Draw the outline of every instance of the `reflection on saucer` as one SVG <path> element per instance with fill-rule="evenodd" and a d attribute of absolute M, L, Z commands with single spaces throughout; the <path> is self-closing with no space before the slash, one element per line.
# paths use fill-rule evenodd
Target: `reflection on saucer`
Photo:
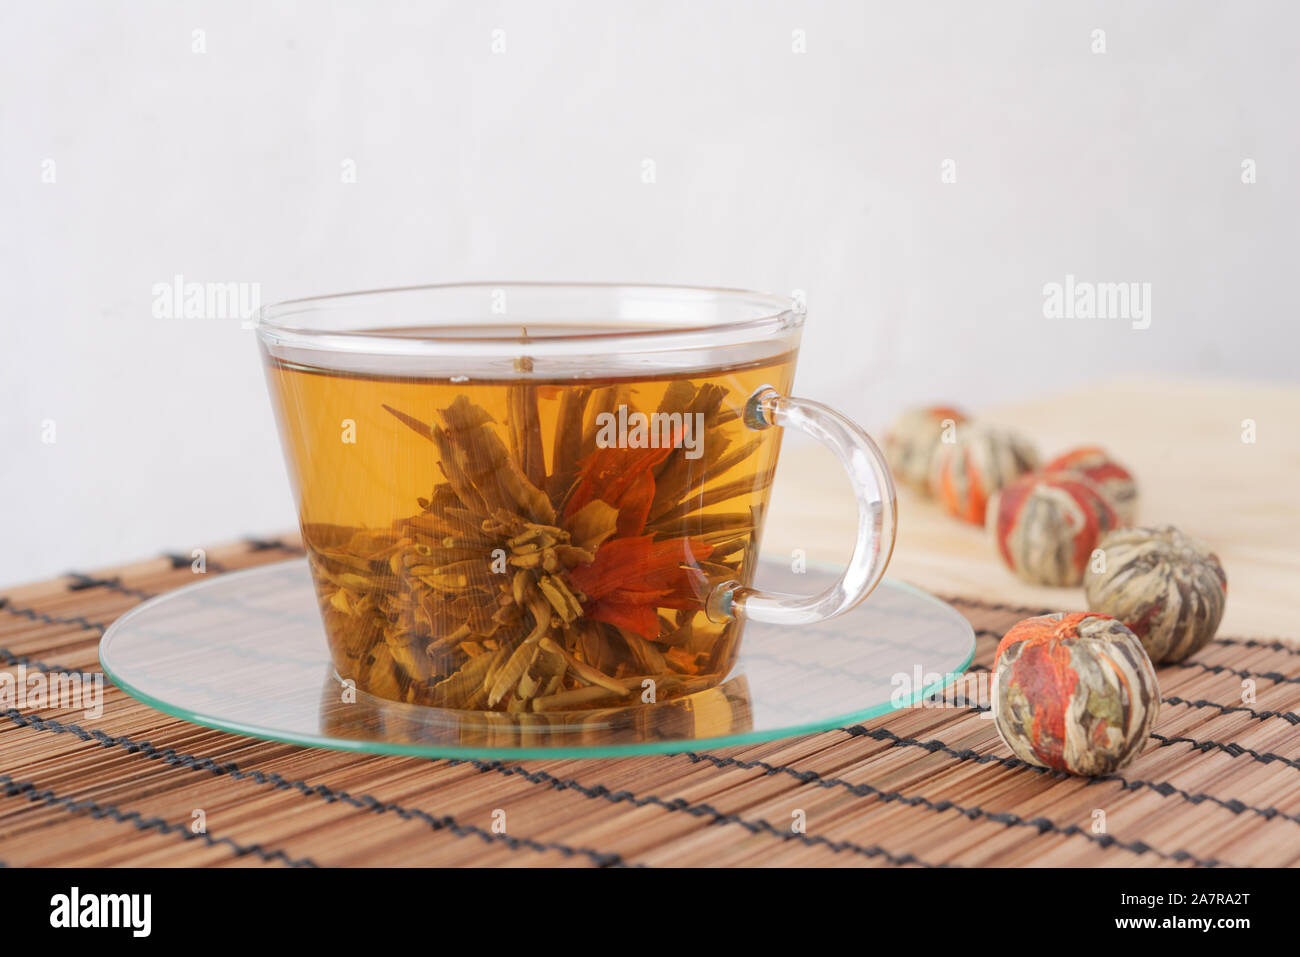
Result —
<path fill-rule="evenodd" d="M 106 675 L 127 693 L 164 712 L 209 727 L 308 746 L 378 753 L 478 759 L 614 756 L 703 750 L 815 732 L 869 719 L 920 699 L 967 666 L 975 648 L 970 624 L 951 607 L 911 587 L 885 580 L 860 606 L 836 619 L 794 629 L 749 622 L 732 676 L 713 688 L 659 701 L 585 711 L 541 712 L 469 712 L 400 703 L 346 690 L 333 669 L 314 590 L 305 561 L 297 560 L 224 575 L 150 600 L 118 619 L 106 632 L 99 653 Z M 812 568 L 796 576 L 783 561 L 760 564 L 756 585 L 795 593 L 816 591 L 835 579 L 835 571 Z"/>
<path fill-rule="evenodd" d="M 657 703 L 557 713 L 458 711 L 388 701 L 355 690 L 331 671 L 322 685 L 319 709 L 323 736 L 428 747 L 449 746 L 467 748 L 591 748 L 644 745 L 652 742 L 702 740 L 747 733 L 754 728 L 746 676 L 738 674 L 714 688 Z"/>

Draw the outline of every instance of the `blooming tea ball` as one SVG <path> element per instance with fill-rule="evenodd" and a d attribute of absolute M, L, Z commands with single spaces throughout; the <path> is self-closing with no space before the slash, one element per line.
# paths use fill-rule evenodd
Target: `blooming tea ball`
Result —
<path fill-rule="evenodd" d="M 1024 619 L 1005 634 L 996 651 L 992 683 L 992 711 L 999 734 L 1015 755 L 1030 764 L 1087 776 L 1107 775 L 1124 766 L 1141 752 L 1155 723 L 1161 699 L 1154 669 L 1137 637 L 1119 621 L 1104 615 L 1087 612 L 1066 615 L 1060 613 Z"/>
<path fill-rule="evenodd" d="M 1095 486 L 1069 473 L 1053 475 L 1030 473 L 1012 481 L 990 500 L 986 524 L 1005 563 L 1021 578 L 1033 584 L 1060 586 L 1076 586 L 1081 582 L 1089 560 L 1101 537 L 1120 525 L 1114 509 Z"/>
<path fill-rule="evenodd" d="M 958 428 L 955 443 L 942 443 L 934 454 L 929 479 L 930 491 L 951 514 L 977 524 L 984 524 L 989 497 L 1019 476 L 1036 468 L 1039 458 L 1035 447 L 1019 435 L 1009 431 L 969 425 Z"/>
<path fill-rule="evenodd" d="M 1136 481 L 1130 471 L 1112 459 L 1102 448 L 1092 446 L 1073 449 L 1055 458 L 1043 468 L 1044 473 L 1072 472 L 1081 475 L 1097 487 L 1100 492 L 1108 499 L 1118 516 L 1121 524 L 1130 525 L 1136 520 L 1138 493 Z"/>
<path fill-rule="evenodd" d="M 1108 534 L 1099 544 L 1105 561 L 1088 569 L 1083 582 L 1090 607 L 1122 620 L 1142 642 L 1153 662 L 1180 662 L 1201 649 L 1213 638 L 1223 615 L 1226 599 L 1226 575 L 1216 555 L 1172 526 L 1124 528 Z"/>
<path fill-rule="evenodd" d="M 958 410 L 945 406 L 927 406 L 908 409 L 901 414 L 885 436 L 884 451 L 893 475 L 898 481 L 923 491 L 928 491 L 928 478 L 932 457 L 940 445 L 945 431 L 966 421 L 966 416 Z"/>

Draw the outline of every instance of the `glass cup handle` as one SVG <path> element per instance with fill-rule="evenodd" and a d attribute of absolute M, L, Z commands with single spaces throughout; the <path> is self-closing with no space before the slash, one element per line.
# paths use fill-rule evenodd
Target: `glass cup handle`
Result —
<path fill-rule="evenodd" d="M 781 395 L 773 386 L 762 386 L 747 400 L 744 410 L 744 423 L 753 430 L 791 426 L 819 440 L 833 451 L 849 473 L 858 507 L 857 535 L 852 556 L 838 580 L 818 595 L 800 596 L 756 591 L 735 581 L 722 582 L 711 591 L 706 605 L 709 618 L 717 622 L 736 619 L 787 625 L 806 624 L 834 617 L 855 607 L 878 585 L 888 564 L 895 542 L 897 509 L 894 482 L 881 450 L 866 432 L 846 417 L 818 402 Z"/>

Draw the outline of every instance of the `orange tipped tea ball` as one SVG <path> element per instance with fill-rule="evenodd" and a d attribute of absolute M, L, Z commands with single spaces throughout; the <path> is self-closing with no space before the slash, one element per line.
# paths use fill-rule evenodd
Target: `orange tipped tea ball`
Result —
<path fill-rule="evenodd" d="M 1087 446 L 1073 449 L 1057 457 L 1044 466 L 1042 471 L 1046 473 L 1075 473 L 1087 479 L 1110 501 L 1122 524 L 1131 524 L 1136 520 L 1138 501 L 1138 487 L 1135 479 L 1129 470 L 1115 461 L 1101 447 Z"/>
<path fill-rule="evenodd" d="M 1161 699 L 1155 671 L 1139 640 L 1124 624 L 1107 616 L 1086 612 L 1040 616 L 1019 621 L 1002 639 L 996 652 L 992 682 L 992 711 L 999 734 L 1016 756 L 1033 765 L 1088 776 L 1107 775 L 1126 765 L 1141 752 L 1156 721 Z"/>
<path fill-rule="evenodd" d="M 1033 584 L 1057 586 L 1076 586 L 1081 582 L 1090 557 L 1101 537 L 1119 525 L 1115 511 L 1094 485 L 1068 473 L 1053 475 L 1030 473 L 1016 479 L 999 491 L 989 502 L 986 524 L 1005 563 L 1021 578 Z"/>
<path fill-rule="evenodd" d="M 1034 446 L 1016 433 L 968 424 L 957 428 L 956 441 L 952 443 L 942 442 L 933 457 L 929 479 L 930 491 L 948 512 L 969 522 L 983 524 L 985 520 L 988 498 L 1022 474 L 1032 471 L 1038 464 L 1039 456 Z"/>
<path fill-rule="evenodd" d="M 1226 602 L 1226 575 L 1216 555 L 1172 526 L 1124 528 L 1107 534 L 1100 543 L 1102 563 L 1090 564 L 1083 580 L 1089 606 L 1123 621 L 1138 637 L 1154 662 L 1179 662 L 1194 654 L 1212 640 L 1222 618 Z"/>
<path fill-rule="evenodd" d="M 955 408 L 944 406 L 912 407 L 901 414 L 885 436 L 884 451 L 889 465 L 896 480 L 922 491 L 928 491 L 928 480 L 931 461 L 946 432 L 950 435 L 957 425 L 966 421 L 966 416 Z"/>

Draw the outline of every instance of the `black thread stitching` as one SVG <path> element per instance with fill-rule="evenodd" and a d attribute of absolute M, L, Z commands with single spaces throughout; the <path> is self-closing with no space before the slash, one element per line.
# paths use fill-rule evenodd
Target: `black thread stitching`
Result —
<path fill-rule="evenodd" d="M 1209 708 L 1217 710 L 1222 714 L 1241 713 L 1247 714 L 1260 721 L 1272 718 L 1280 718 L 1293 726 L 1300 725 L 1300 713 L 1267 709 L 1257 710 L 1244 705 L 1236 706 L 1222 704 L 1204 699 L 1190 700 L 1171 695 L 1162 699 L 1162 703 L 1173 705 L 1185 705 L 1197 708 Z"/>
<path fill-rule="evenodd" d="M 776 827 L 765 819 L 747 820 L 735 814 L 726 814 L 707 804 L 690 802 L 681 798 L 666 800 L 654 795 L 640 797 L 627 790 L 614 792 L 602 785 L 588 787 L 573 779 L 562 779 L 543 771 L 529 771 L 520 765 L 507 765 L 498 761 L 456 761 L 448 762 L 452 764 L 468 763 L 482 773 L 493 772 L 508 776 L 521 776 L 530 783 L 544 785 L 558 791 L 572 790 L 590 799 L 602 799 L 615 804 L 626 803 L 634 807 L 657 806 L 669 812 L 684 812 L 693 817 L 708 817 L 710 825 L 735 824 L 754 834 L 767 833 L 786 842 L 794 840 L 807 846 L 823 846 L 835 853 L 847 851 L 871 858 L 880 857 L 897 866 L 912 864 L 927 868 L 946 868 L 954 865 L 925 862 L 910 854 L 896 855 L 876 845 L 868 847 L 849 841 L 835 841 L 820 835 L 801 834 Z"/>
<path fill-rule="evenodd" d="M 318 867 L 310 858 L 293 859 L 283 850 L 268 851 L 261 844 L 243 845 L 228 837 L 216 838 L 206 831 L 197 834 L 184 824 L 172 824 L 158 817 L 146 818 L 138 811 L 124 811 L 115 805 L 88 800 L 79 801 L 67 796 L 58 795 L 51 789 L 39 789 L 31 782 L 17 780 L 6 774 L 0 774 L 0 788 L 6 797 L 22 797 L 30 802 L 60 808 L 69 813 L 89 812 L 90 816 L 97 819 L 107 817 L 120 823 L 130 823 L 139 831 L 155 830 L 165 835 L 178 834 L 185 840 L 201 839 L 210 847 L 228 845 L 237 856 L 256 855 L 265 862 L 280 861 L 291 867 Z"/>
<path fill-rule="evenodd" d="M 902 737 L 884 728 L 870 729 L 859 725 L 844 729 L 851 734 L 885 742 L 890 746 L 919 747 L 931 753 L 943 752 L 961 761 L 968 761 L 978 764 L 994 764 L 1002 767 L 1028 770 L 1061 780 L 1072 777 L 1066 773 L 1030 764 L 1018 758 L 979 753 L 971 749 L 955 749 L 938 739 L 922 740 Z M 1166 781 L 1149 781 L 1142 779 L 1130 779 L 1118 774 L 1109 774 L 1081 781 L 1087 787 L 1103 782 L 1119 783 L 1123 790 L 1149 789 L 1164 797 L 1177 796 L 1194 805 L 1211 802 L 1237 815 L 1248 811 L 1269 820 L 1282 818 L 1300 824 L 1300 814 L 1292 814 L 1273 807 L 1259 807 L 1234 799 L 1225 799 L 1202 792 L 1189 792 Z"/>
<path fill-rule="evenodd" d="M 15 616 L 28 618 L 33 621 L 56 626 L 69 625 L 75 625 L 86 630 L 94 631 L 102 636 L 107 626 L 101 623 L 93 622 L 83 616 L 61 617 L 52 616 L 32 608 L 21 607 L 12 605 L 8 599 L 0 599 L 0 608 Z"/>
<path fill-rule="evenodd" d="M 898 803 L 912 807 L 920 807 L 940 813 L 955 810 L 969 820 L 984 819 L 1009 827 L 1028 827 L 1037 830 L 1039 835 L 1053 833 L 1065 836 L 1080 836 L 1105 848 L 1116 847 L 1141 855 L 1149 853 L 1161 859 L 1192 863 L 1201 867 L 1217 867 L 1223 863 L 1214 858 L 1202 859 L 1183 849 L 1172 852 L 1161 851 L 1141 841 L 1124 842 L 1108 834 L 1097 835 L 1074 824 L 1063 827 L 1045 817 L 1026 819 L 1011 812 L 990 812 L 978 806 L 965 807 L 947 799 L 935 801 L 920 795 L 907 796 L 897 791 L 885 791 L 865 783 L 855 783 L 836 778 L 825 778 L 817 772 L 786 769 L 759 761 L 747 762 L 734 758 L 687 752 L 686 757 L 693 761 L 704 761 L 719 767 L 732 765 L 743 769 L 762 769 L 766 774 L 789 773 L 802 783 L 825 788 L 841 788 L 858 797 L 872 796 L 885 803 Z"/>
<path fill-rule="evenodd" d="M 1300 655 L 1300 647 L 1277 640 L 1267 639 L 1254 639 L 1224 637 L 1213 639 L 1218 643 L 1255 648 L 1260 648 L 1292 655 Z"/>
<path fill-rule="evenodd" d="M 280 550 L 293 554 L 305 554 L 305 548 L 287 543 L 279 539 L 262 539 L 255 537 L 248 537 L 243 540 L 244 544 L 254 551 Z"/>
<path fill-rule="evenodd" d="M 1261 678 L 1273 681 L 1277 683 L 1300 684 L 1300 676 L 1287 676 L 1277 672 L 1255 672 L 1242 669 L 1238 669 L 1225 665 L 1211 665 L 1197 661 L 1174 662 L 1173 667 L 1186 668 L 1196 668 L 1212 674 L 1231 674 L 1243 678 Z"/>
<path fill-rule="evenodd" d="M 1300 761 L 1270 752 L 1260 752 L 1243 746 L 1234 742 L 1222 742 L 1211 740 L 1200 740 L 1184 736 L 1168 737 L 1152 732 L 1151 737 L 1157 740 L 1161 746 L 1169 746 L 1175 744 L 1190 744 L 1193 750 L 1204 752 L 1218 750 L 1234 758 L 1247 756 L 1256 761 L 1264 764 L 1281 763 L 1300 771 Z"/>
<path fill-rule="evenodd" d="M 91 671 L 51 664 L 23 655 L 16 654 L 6 648 L 0 647 L 0 658 L 5 664 L 14 666 L 19 665 L 29 668 L 33 668 L 45 674 L 57 673 L 62 674 L 76 675 L 93 680 L 94 676 L 103 676 L 106 683 L 112 683 L 99 671 Z"/>
<path fill-rule="evenodd" d="M 1292 759 L 1270 752 L 1258 752 L 1233 742 L 1203 741 L 1188 737 L 1167 737 L 1154 732 L 1149 735 L 1162 746 L 1178 743 L 1187 743 L 1192 745 L 1194 750 L 1206 751 L 1219 750 L 1233 757 L 1248 756 L 1257 761 L 1267 764 L 1280 762 L 1300 770 L 1300 760 Z M 984 713 L 992 710 L 987 706 L 970 706 L 959 709 L 948 710 L 960 710 L 970 713 Z M 841 728 L 843 732 L 848 728 Z"/>
<path fill-rule="evenodd" d="M 305 796 L 317 797 L 329 803 L 340 802 L 361 810 L 378 813 L 390 812 L 404 820 L 418 819 L 435 831 L 445 830 L 458 837 L 477 836 L 486 843 L 503 843 L 512 850 L 528 849 L 538 852 L 553 850 L 566 857 L 585 856 L 601 867 L 627 867 L 620 854 L 573 847 L 555 842 L 543 842 L 506 834 L 497 834 L 474 825 L 462 824 L 449 814 L 437 817 L 423 810 L 405 807 L 395 802 L 383 802 L 367 793 L 358 797 L 322 784 L 312 785 L 303 780 L 288 780 L 276 773 L 242 769 L 233 762 L 219 762 L 209 757 L 198 757 L 168 748 L 159 748 L 147 741 L 136 741 L 124 735 L 115 737 L 97 729 L 92 731 L 75 724 L 23 713 L 14 708 L 0 713 L 18 726 L 58 734 L 69 733 L 84 741 L 94 741 L 106 748 L 120 747 L 130 753 L 139 753 L 152 760 L 159 760 L 168 766 L 229 776 L 234 780 L 248 780 L 280 790 L 295 790 Z"/>
<path fill-rule="evenodd" d="M 101 587 L 126 595 L 143 599 L 157 597 L 154 593 L 124 585 L 118 576 L 110 578 L 99 578 L 73 571 L 66 573 L 63 577 L 72 578 L 73 582 L 68 586 L 68 590 L 78 591 Z"/>
<path fill-rule="evenodd" d="M 124 585 L 118 576 L 107 578 L 96 577 L 72 570 L 63 576 L 74 580 L 67 586 L 69 590 L 79 591 L 97 587 L 103 587 L 124 594 L 144 599 L 158 597 L 153 593 Z M 254 537 L 244 539 L 244 544 L 252 551 L 256 552 L 272 550 L 278 550 L 295 555 L 306 554 L 302 547 L 290 544 L 278 539 L 267 540 Z M 164 553 L 162 557 L 170 561 L 175 570 L 186 564 L 190 564 L 190 560 L 173 553 Z M 221 572 L 225 570 L 219 563 L 208 561 L 206 566 L 213 571 Z"/>

